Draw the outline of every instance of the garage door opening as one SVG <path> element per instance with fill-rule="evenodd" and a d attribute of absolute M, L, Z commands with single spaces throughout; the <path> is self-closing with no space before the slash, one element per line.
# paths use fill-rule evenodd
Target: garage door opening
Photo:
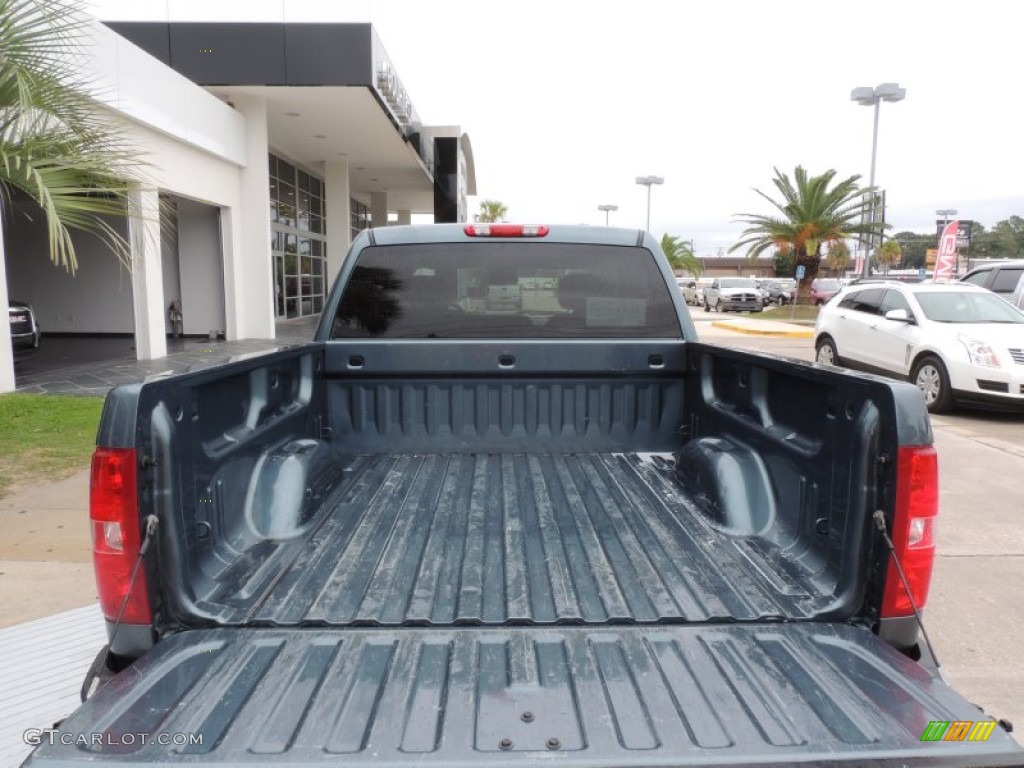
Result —
<path fill-rule="evenodd" d="M 25 376 L 94 361 L 135 357 L 132 275 L 102 240 L 91 234 L 71 232 L 79 267 L 74 275 L 50 262 L 47 226 L 43 212 L 27 197 L 16 195 L 4 222 L 5 274 L 9 299 L 30 304 L 42 334 L 39 349 L 20 352 L 15 357 L 16 383 Z M 128 236 L 127 221 L 109 216 L 105 221 L 124 238 Z"/>
<path fill-rule="evenodd" d="M 219 207 L 168 194 L 161 194 L 161 254 L 166 331 L 169 338 L 169 352 L 182 345 L 173 341 L 178 333 L 185 337 L 209 339 L 212 333 L 216 338 L 224 338 L 226 324 L 224 278 L 221 231 L 221 211 Z M 180 316 L 171 313 L 172 304 L 180 312 Z"/>

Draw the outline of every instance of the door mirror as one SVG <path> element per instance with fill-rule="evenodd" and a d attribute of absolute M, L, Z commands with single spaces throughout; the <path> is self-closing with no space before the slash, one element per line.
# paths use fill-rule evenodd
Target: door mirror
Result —
<path fill-rule="evenodd" d="M 906 309 L 893 309 L 885 313 L 884 317 L 889 320 L 907 323 L 912 323 L 913 321 Z"/>

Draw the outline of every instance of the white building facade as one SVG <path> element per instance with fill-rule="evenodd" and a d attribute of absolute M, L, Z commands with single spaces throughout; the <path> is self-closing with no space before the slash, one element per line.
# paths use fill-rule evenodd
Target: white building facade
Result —
<path fill-rule="evenodd" d="M 0 261 L 0 299 L 12 298 L 32 304 L 44 335 L 75 334 L 133 335 L 139 360 L 166 356 L 168 338 L 174 331 L 168 310 L 173 301 L 180 305 L 183 334 L 227 339 L 274 338 L 278 321 L 318 314 L 354 234 L 367 227 L 409 222 L 414 214 L 429 215 L 437 221 L 466 221 L 466 194 L 475 194 L 475 171 L 469 138 L 456 127 L 422 127 L 408 95 L 370 24 L 117 22 L 97 25 L 87 64 L 94 70 L 98 108 L 109 111 L 148 162 L 138 194 L 146 217 L 117 223 L 132 244 L 132 269 L 125 269 L 96 238 L 75 236 L 80 266 L 73 277 L 48 262 L 45 227 L 37 218 L 6 217 Z M 0 393 L 16 387 L 16 371 L 8 336 L 0 340 Z"/>

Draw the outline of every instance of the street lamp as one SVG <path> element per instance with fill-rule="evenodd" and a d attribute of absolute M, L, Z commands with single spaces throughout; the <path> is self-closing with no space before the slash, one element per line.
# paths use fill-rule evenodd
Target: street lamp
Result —
<path fill-rule="evenodd" d="M 618 210 L 618 206 L 613 204 L 602 204 L 597 207 L 599 211 L 604 211 L 606 218 L 606 226 L 610 225 L 609 224 L 609 216 L 610 212 Z"/>
<path fill-rule="evenodd" d="M 955 216 L 959 213 L 957 209 L 936 209 L 935 214 L 943 217 L 943 233 L 951 216 Z M 959 274 L 959 250 L 956 248 L 956 261 L 955 268 L 956 274 Z M 941 241 L 942 233 L 939 233 L 940 246 L 941 248 Z"/>
<path fill-rule="evenodd" d="M 876 220 L 875 202 L 876 198 L 874 189 L 880 104 L 882 101 L 897 102 L 905 98 L 906 90 L 895 83 L 882 83 L 874 88 L 868 87 L 859 87 L 852 90 L 850 99 L 861 105 L 874 107 L 873 133 L 869 185 L 871 192 L 871 223 L 874 224 Z M 862 270 L 862 276 L 869 277 L 869 263 L 874 236 L 874 232 L 869 232 L 866 252 Z"/>
<path fill-rule="evenodd" d="M 660 185 L 664 183 L 664 178 L 658 176 L 650 175 L 648 176 L 641 176 L 636 178 L 636 183 L 647 187 L 647 207 L 646 230 L 650 232 L 650 211 L 651 189 L 652 185 Z"/>
<path fill-rule="evenodd" d="M 949 218 L 958 214 L 958 209 L 938 209 L 934 212 L 938 215 L 943 216 L 943 222 L 944 228 L 948 224 Z"/>

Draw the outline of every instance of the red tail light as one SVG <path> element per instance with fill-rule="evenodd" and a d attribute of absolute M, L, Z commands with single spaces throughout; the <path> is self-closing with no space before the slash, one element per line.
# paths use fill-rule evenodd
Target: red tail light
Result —
<path fill-rule="evenodd" d="M 141 544 L 136 472 L 136 452 L 132 449 L 98 448 L 94 453 L 92 461 L 90 491 L 90 514 L 95 572 L 102 613 L 112 622 L 117 619 L 129 587 L 131 576 Z M 151 615 L 144 572 L 141 567 L 124 611 L 123 622 L 131 624 L 151 624 Z"/>
<path fill-rule="evenodd" d="M 935 554 L 934 524 L 938 509 L 938 478 L 937 455 L 933 446 L 900 447 L 898 454 L 896 493 L 896 505 L 891 534 L 895 551 L 903 567 L 911 594 L 918 608 L 923 608 L 927 601 Z M 885 618 L 912 616 L 913 610 L 907 592 L 891 559 L 888 565 L 880 615 Z"/>
<path fill-rule="evenodd" d="M 463 229 L 466 235 L 472 237 L 545 237 L 549 232 L 549 227 L 542 225 L 525 225 L 496 223 L 498 224 L 484 224 L 468 225 Z"/>

